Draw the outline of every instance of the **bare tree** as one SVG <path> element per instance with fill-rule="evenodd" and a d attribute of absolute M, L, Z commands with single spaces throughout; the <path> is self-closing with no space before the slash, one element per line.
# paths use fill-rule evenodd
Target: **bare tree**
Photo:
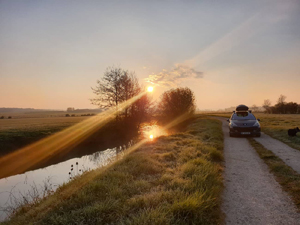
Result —
<path fill-rule="evenodd" d="M 265 101 L 264 99 L 263 108 L 265 108 L 265 109 L 267 113 L 271 113 L 271 101 L 268 99 L 266 99 Z"/>
<path fill-rule="evenodd" d="M 122 101 L 121 93 L 122 87 L 122 83 L 123 77 L 127 75 L 127 71 L 125 71 L 120 68 L 110 67 L 111 68 L 107 68 L 106 73 L 105 71 L 104 76 L 101 80 L 97 80 L 97 85 L 94 89 L 92 87 L 93 93 L 98 97 L 91 99 L 91 103 L 98 106 L 103 109 L 111 107 L 117 107 Z"/>
<path fill-rule="evenodd" d="M 92 87 L 93 92 L 96 96 L 96 98 L 91 99 L 91 103 L 98 106 L 103 109 L 113 107 L 117 109 L 119 104 L 130 99 L 135 96 L 141 93 L 142 89 L 139 84 L 138 80 L 133 73 L 123 69 L 114 67 L 109 67 L 104 74 L 104 76 L 101 80 L 97 80 L 97 86 L 94 88 Z M 128 118 L 134 115 L 139 117 L 139 122 L 144 115 L 141 109 L 142 107 L 147 108 L 150 101 L 147 96 L 142 96 L 141 99 L 125 108 L 123 112 L 117 114 L 117 118 L 123 117 Z"/>
<path fill-rule="evenodd" d="M 271 101 L 269 99 L 265 99 L 267 100 L 264 100 L 263 106 L 265 109 L 271 106 Z"/>
<path fill-rule="evenodd" d="M 281 94 L 278 99 L 277 102 L 277 104 L 284 104 L 287 97 Z"/>
<path fill-rule="evenodd" d="M 286 96 L 285 96 L 281 94 L 278 99 L 277 102 L 277 104 L 275 106 L 277 113 L 280 113 L 285 114 L 286 112 L 286 106 L 285 108 L 286 101 L 285 103 Z"/>

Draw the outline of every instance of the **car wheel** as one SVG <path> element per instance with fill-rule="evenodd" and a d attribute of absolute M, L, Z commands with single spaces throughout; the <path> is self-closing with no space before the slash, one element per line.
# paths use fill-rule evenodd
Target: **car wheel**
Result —
<path fill-rule="evenodd" d="M 261 137 L 261 134 L 257 134 L 256 137 Z"/>
<path fill-rule="evenodd" d="M 229 136 L 232 137 L 233 137 L 233 134 L 229 133 Z"/>

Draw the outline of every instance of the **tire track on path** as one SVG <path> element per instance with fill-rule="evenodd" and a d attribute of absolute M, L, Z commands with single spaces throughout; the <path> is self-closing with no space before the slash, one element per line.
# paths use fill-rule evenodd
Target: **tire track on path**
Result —
<path fill-rule="evenodd" d="M 267 149 L 271 151 L 277 156 L 284 161 L 286 165 L 290 166 L 293 169 L 300 174 L 300 151 L 295 149 L 294 149 L 278 140 L 275 139 L 263 133 L 262 134 L 261 138 L 254 138 L 255 140 L 261 144 Z M 300 220 L 299 223 L 300 225 Z"/>

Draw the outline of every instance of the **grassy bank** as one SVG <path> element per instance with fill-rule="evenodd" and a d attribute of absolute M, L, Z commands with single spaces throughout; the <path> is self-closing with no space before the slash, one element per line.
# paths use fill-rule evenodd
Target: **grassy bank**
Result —
<path fill-rule="evenodd" d="M 275 177 L 279 184 L 282 186 L 283 190 L 287 192 L 290 196 L 299 210 L 300 210 L 300 175 L 290 167 L 288 166 L 278 157 L 271 151 L 267 149 L 262 145 L 253 139 L 249 139 L 250 144 L 252 145 L 259 155 L 269 167 L 270 171 Z"/>
<path fill-rule="evenodd" d="M 266 133 L 272 137 L 281 141 L 293 148 L 300 150 L 300 133 L 298 133 L 296 137 L 292 137 L 288 136 L 288 132 L 287 134 L 288 129 L 292 129 L 296 127 L 300 127 L 300 115 L 298 114 L 270 114 L 258 113 L 254 113 L 255 116 L 261 120 L 260 125 L 261 123 L 262 132 Z M 216 116 L 228 118 L 231 116 L 231 113 L 221 113 L 219 114 L 211 114 L 211 116 Z"/>
<path fill-rule="evenodd" d="M 34 206 L 23 206 L 6 224 L 30 224 L 34 223 L 43 224 L 219 224 L 223 221 L 220 209 L 220 197 L 223 186 L 222 182 L 223 138 L 220 121 L 210 119 L 198 118 L 189 125 L 184 132 L 158 138 L 131 152 L 108 167 L 92 171 L 62 187 L 55 193 Z"/>

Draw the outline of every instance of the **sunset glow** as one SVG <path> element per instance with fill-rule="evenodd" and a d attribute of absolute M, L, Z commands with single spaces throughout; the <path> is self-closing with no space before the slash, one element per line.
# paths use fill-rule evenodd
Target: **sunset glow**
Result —
<path fill-rule="evenodd" d="M 118 2 L 110 1 L 92 1 L 91 5 L 76 1 L 71 5 L 57 1 L 42 1 L 32 0 L 40 7 L 31 7 L 18 1 L 2 1 L 0 11 L 2 17 L 0 27 L 3 34 L 0 39 L 1 55 L 0 83 L 1 83 L 0 107 L 23 108 L 54 109 L 65 110 L 68 106 L 80 109 L 93 107 L 89 100 L 92 96 L 90 88 L 96 80 L 101 78 L 106 68 L 113 65 L 119 65 L 126 70 L 134 71 L 139 81 L 146 85 L 146 91 L 153 94 L 153 98 L 157 100 L 164 88 L 173 88 L 177 85 L 190 87 L 198 97 L 196 104 L 200 110 L 210 109 L 217 110 L 233 106 L 243 102 L 248 104 L 261 106 L 264 99 L 270 99 L 275 105 L 279 94 L 287 95 L 288 101 L 300 102 L 300 96 L 297 92 L 300 80 L 299 47 L 299 1 L 284 1 L 274 0 L 273 5 L 265 1 L 245 1 L 248 3 L 229 1 L 216 8 L 210 1 L 192 1 L 189 5 L 184 1 L 147 1 L 140 4 L 130 4 L 125 1 Z M 123 13 L 135 15 L 134 18 L 123 16 Z M 149 8 L 154 8 L 155 16 L 149 12 Z M 244 85 L 234 85 L 235 80 Z M 153 89 L 160 86 L 159 90 Z M 210 21 L 209 27 L 206 21 Z"/>
<path fill-rule="evenodd" d="M 149 86 L 147 90 L 149 91 L 147 92 L 153 92 L 153 87 L 151 86 Z"/>

